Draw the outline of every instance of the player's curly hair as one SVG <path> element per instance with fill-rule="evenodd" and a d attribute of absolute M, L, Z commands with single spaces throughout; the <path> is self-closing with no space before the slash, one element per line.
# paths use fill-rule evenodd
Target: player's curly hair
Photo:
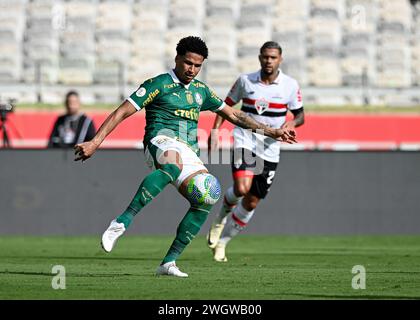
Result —
<path fill-rule="evenodd" d="M 178 55 L 184 55 L 188 52 L 196 53 L 197 54 L 201 55 L 205 60 L 208 56 L 208 49 L 206 43 L 199 37 L 192 36 L 188 36 L 181 39 L 177 45 L 176 50 Z"/>

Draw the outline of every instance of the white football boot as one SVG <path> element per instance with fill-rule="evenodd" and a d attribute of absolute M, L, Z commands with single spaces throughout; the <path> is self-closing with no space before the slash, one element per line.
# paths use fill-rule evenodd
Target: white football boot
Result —
<path fill-rule="evenodd" d="M 126 229 L 123 223 L 118 223 L 115 219 L 113 220 L 112 220 L 107 230 L 103 233 L 102 238 L 101 244 L 103 249 L 108 253 L 112 250 L 116 243 L 119 237 L 122 236 Z"/>
<path fill-rule="evenodd" d="M 210 249 L 214 249 L 216 246 L 219 240 L 225 226 L 227 219 L 227 218 L 231 213 L 232 210 L 236 205 L 231 206 L 226 203 L 226 199 L 225 198 L 222 206 L 220 210 L 219 216 L 224 216 L 220 223 L 217 223 L 213 222 L 208 233 L 207 234 L 207 244 Z"/>
<path fill-rule="evenodd" d="M 213 257 L 215 261 L 220 262 L 227 262 L 227 259 L 225 251 L 226 247 L 226 245 L 224 244 L 218 243 L 213 250 Z"/>
<path fill-rule="evenodd" d="M 179 277 L 184 277 L 182 278 L 188 277 L 188 274 L 181 271 L 179 269 L 176 265 L 175 261 L 171 261 L 159 266 L 156 271 L 156 276 L 165 275 Z"/>
<path fill-rule="evenodd" d="M 207 235 L 207 244 L 210 249 L 214 249 L 216 246 L 219 240 L 223 230 L 225 226 L 225 223 L 223 223 L 217 224 L 213 223 Z M 226 221 L 226 219 L 223 220 Z"/>

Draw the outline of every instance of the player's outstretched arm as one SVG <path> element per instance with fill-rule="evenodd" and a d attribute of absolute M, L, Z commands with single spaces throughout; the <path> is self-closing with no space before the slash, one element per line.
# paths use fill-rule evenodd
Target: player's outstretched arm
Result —
<path fill-rule="evenodd" d="M 258 130 L 258 133 L 271 137 L 278 140 L 292 144 L 297 142 L 296 139 L 296 134 L 295 130 L 291 129 L 282 129 L 284 128 L 277 129 L 269 127 L 263 124 L 256 121 L 241 110 L 235 109 L 227 105 L 217 113 L 228 121 L 245 129 L 249 129 L 255 132 Z"/>
<path fill-rule="evenodd" d="M 75 161 L 82 160 L 82 161 L 86 160 L 92 156 L 96 150 L 101 144 L 106 137 L 115 129 L 115 127 L 125 119 L 133 114 L 137 111 L 135 107 L 128 101 L 125 101 L 114 111 L 110 114 L 101 126 L 96 134 L 92 140 L 82 143 L 75 145 Z"/>
<path fill-rule="evenodd" d="M 225 120 L 222 116 L 218 115 L 216 115 L 216 117 L 208 139 L 208 151 L 215 150 L 218 148 L 218 130 L 221 126 Z"/>

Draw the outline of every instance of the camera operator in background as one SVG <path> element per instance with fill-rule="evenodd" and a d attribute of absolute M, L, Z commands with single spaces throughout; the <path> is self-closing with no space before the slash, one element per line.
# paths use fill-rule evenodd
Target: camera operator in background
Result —
<path fill-rule="evenodd" d="M 48 148 L 73 148 L 74 145 L 90 140 L 96 135 L 96 130 L 92 119 L 80 111 L 80 106 L 81 106 L 79 94 L 75 91 L 69 91 L 66 95 L 65 102 L 66 114 L 59 116 L 55 123 L 48 142 Z"/>
<path fill-rule="evenodd" d="M 8 102 L 4 102 L 0 97 L 0 136 L 2 136 L 2 147 L 5 148 L 9 148 L 12 146 L 11 145 L 6 124 L 8 119 L 7 118 L 8 113 L 13 112 L 14 104 L 15 100 L 13 99 L 9 99 Z"/>

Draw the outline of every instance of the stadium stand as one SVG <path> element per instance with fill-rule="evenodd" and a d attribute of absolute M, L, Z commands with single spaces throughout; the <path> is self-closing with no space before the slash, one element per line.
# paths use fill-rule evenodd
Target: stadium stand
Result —
<path fill-rule="evenodd" d="M 131 26 L 132 14 L 131 7 L 127 1 L 100 1 L 97 8 L 96 27 L 96 63 L 94 75 L 94 81 L 97 83 L 118 83 L 121 71 L 119 67 L 126 68 L 125 62 L 129 60 L 130 54 L 130 45 L 129 38 Z"/>
<path fill-rule="evenodd" d="M 239 0 L 232 1 L 220 0 L 213 0 L 207 2 L 203 28 L 205 31 L 204 38 L 209 48 L 210 55 L 208 63 L 205 67 L 205 71 L 207 81 L 212 84 L 216 84 L 227 87 L 233 83 L 238 74 L 236 69 L 237 47 L 237 35 L 235 27 L 235 22 L 239 14 Z"/>
<path fill-rule="evenodd" d="M 377 41 L 376 72 L 376 85 L 382 87 L 411 87 L 410 46 L 410 35 L 412 16 L 411 8 L 409 2 L 384 0 L 379 2 L 379 16 L 377 26 L 377 31 L 378 37 Z"/>
<path fill-rule="evenodd" d="M 25 25 L 25 7 L 23 1 L 4 1 L 3 5 L 7 5 L 9 9 L 8 11 L 0 10 L 0 40 L 2 48 L 0 51 L 0 82 L 18 81 L 22 71 L 23 57 L 22 43 Z"/>
<path fill-rule="evenodd" d="M 290 74 L 299 79 L 301 85 L 307 85 L 307 71 L 305 67 L 307 51 L 306 30 L 306 24 L 301 21 L 307 21 L 309 14 L 309 0 L 303 0 L 291 1 L 282 0 L 280 1 L 276 1 L 274 8 L 273 29 L 272 37 L 274 41 L 280 42 L 284 52 L 283 54 L 284 60 L 282 67 L 285 73 Z"/>
<path fill-rule="evenodd" d="M 85 1 L 73 1 L 64 3 L 64 8 L 66 15 L 66 23 L 68 27 L 63 29 L 60 35 L 60 60 L 59 64 L 60 68 L 58 78 L 59 83 L 70 85 L 76 84 L 89 85 L 93 83 L 93 77 L 95 57 L 95 27 L 96 9 L 92 2 Z"/>
<path fill-rule="evenodd" d="M 133 11 L 133 17 L 130 38 L 130 56 L 127 77 L 129 83 L 138 84 L 139 79 L 146 79 L 164 71 L 166 67 L 165 58 L 165 33 L 168 23 L 168 16 L 167 1 L 150 0 L 148 1 L 137 2 L 132 5 Z"/>
<path fill-rule="evenodd" d="M 28 1 L 26 9 L 26 27 L 24 35 L 23 50 L 24 63 L 22 75 L 25 82 L 30 83 L 40 78 L 42 82 L 52 84 L 58 82 L 59 58 L 59 30 L 62 25 L 63 12 L 61 6 L 57 5 L 56 1 L 44 0 L 42 1 Z"/>
<path fill-rule="evenodd" d="M 70 86 L 90 87 L 91 95 L 100 102 L 104 94 L 123 82 L 129 92 L 145 79 L 168 69 L 173 65 L 174 49 L 178 40 L 185 35 L 196 35 L 205 38 L 210 50 L 209 60 L 205 65 L 199 79 L 205 80 L 223 95 L 239 73 L 251 71 L 260 67 L 256 56 L 261 43 L 270 39 L 280 42 L 284 51 L 283 70 L 298 80 L 305 89 L 311 88 L 309 102 L 318 104 L 325 100 L 347 103 L 354 100 L 363 103 L 363 99 L 353 100 L 354 92 L 360 92 L 361 87 L 369 87 L 374 101 L 385 104 L 401 103 L 405 105 L 416 104 L 420 99 L 419 94 L 414 94 L 420 85 L 420 8 L 416 9 L 409 1 L 376 0 L 122 0 L 0 0 L 0 39 L 2 46 L 0 53 L 0 85 L 15 86 L 5 91 L 17 91 L 21 102 L 35 96 L 35 92 L 24 92 L 38 82 L 51 87 L 60 95 Z M 51 89 L 48 95 L 55 96 Z M 402 90 L 410 93 L 402 95 Z"/>

